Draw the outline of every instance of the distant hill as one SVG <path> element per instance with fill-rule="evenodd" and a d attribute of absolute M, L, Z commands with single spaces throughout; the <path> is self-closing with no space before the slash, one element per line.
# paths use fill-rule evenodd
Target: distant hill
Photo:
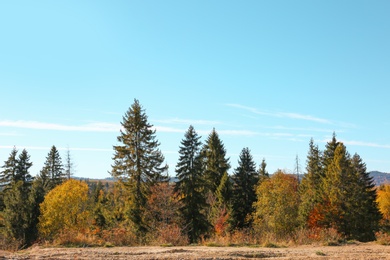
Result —
<path fill-rule="evenodd" d="M 390 184 L 390 173 L 386 173 L 377 171 L 373 171 L 369 172 L 370 176 L 373 177 L 374 183 L 378 186 L 382 185 L 383 184 Z"/>

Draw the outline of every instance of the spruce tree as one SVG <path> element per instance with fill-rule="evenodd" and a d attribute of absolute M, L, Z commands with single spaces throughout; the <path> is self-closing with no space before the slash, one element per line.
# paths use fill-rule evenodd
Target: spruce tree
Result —
<path fill-rule="evenodd" d="M 44 183 L 45 190 L 46 194 L 48 192 L 55 187 L 60 184 L 66 179 L 66 175 L 64 171 L 62 161 L 59 153 L 56 147 L 53 145 L 51 149 L 46 158 L 46 160 L 42 169 L 40 173 L 40 177 L 41 177 Z"/>
<path fill-rule="evenodd" d="M 247 228 L 251 226 L 251 222 L 249 216 L 251 216 L 254 209 L 253 204 L 256 200 L 256 186 L 259 181 L 259 175 L 256 171 L 256 166 L 254 162 L 251 154 L 249 148 L 244 148 L 241 152 L 238 162 L 238 166 L 235 170 L 232 178 L 233 182 L 233 197 L 232 220 L 232 228 Z"/>
<path fill-rule="evenodd" d="M 318 145 L 315 145 L 313 139 L 311 139 L 309 145 L 309 151 L 307 157 L 307 161 L 306 172 L 302 179 L 301 183 L 299 187 L 299 191 L 301 200 L 299 207 L 299 218 L 302 225 L 305 226 L 307 225 L 308 218 L 310 214 L 313 210 L 316 204 L 321 202 L 321 183 L 324 176 L 323 169 L 321 161 L 322 161 L 321 152 L 318 147 Z"/>
<path fill-rule="evenodd" d="M 0 188 L 3 192 L 9 187 L 12 185 L 12 182 L 15 182 L 17 173 L 17 163 L 18 165 L 17 158 L 17 154 L 18 152 L 16 148 L 14 147 L 9 156 L 7 160 L 2 167 L 3 170 L 0 173 Z"/>
<path fill-rule="evenodd" d="M 214 195 L 216 191 L 221 182 L 222 176 L 227 173 L 230 168 L 229 160 L 226 156 L 226 151 L 224 146 L 217 132 L 213 129 L 208 138 L 202 150 L 202 155 L 203 157 L 205 170 L 204 171 L 204 176 L 209 190 Z"/>
<path fill-rule="evenodd" d="M 17 240 L 20 244 L 22 246 L 30 244 L 32 238 L 29 233 L 29 228 L 31 225 L 31 206 L 29 202 L 29 197 L 31 188 L 32 178 L 29 172 L 29 168 L 33 165 L 30 161 L 30 157 L 26 150 L 23 150 L 22 152 L 16 160 L 16 164 L 12 170 L 6 161 L 6 165 L 10 171 L 14 173 L 7 188 L 4 192 L 4 209 L 3 214 L 5 233 L 9 239 Z M 14 149 L 11 153 L 10 157 L 15 158 L 16 154 Z"/>
<path fill-rule="evenodd" d="M 263 180 L 269 178 L 269 174 L 267 170 L 266 169 L 267 164 L 264 158 L 263 158 L 258 171 L 260 180 Z"/>
<path fill-rule="evenodd" d="M 143 219 L 148 196 L 150 192 L 150 187 L 160 181 L 166 181 L 166 177 L 162 174 L 167 171 L 167 166 L 163 165 L 164 157 L 159 149 L 159 143 L 156 139 L 155 131 L 150 124 L 144 110 L 136 99 L 132 105 L 125 114 L 121 123 L 123 129 L 117 139 L 122 144 L 114 146 L 114 154 L 111 175 L 124 183 L 130 192 L 129 205 L 129 218 L 133 223 L 141 240 L 147 229 L 147 224 Z"/>
<path fill-rule="evenodd" d="M 178 181 L 175 186 L 175 191 L 183 206 L 180 209 L 181 214 L 184 221 L 184 225 L 186 228 L 190 243 L 197 242 L 200 236 L 206 234 L 210 227 L 210 225 L 204 213 L 206 207 L 205 192 L 204 188 L 205 186 L 202 169 L 202 164 L 200 154 L 200 147 L 201 143 L 199 140 L 200 138 L 192 126 L 190 126 L 181 142 L 179 153 L 179 160 L 176 166 L 176 170 Z"/>
<path fill-rule="evenodd" d="M 354 194 L 356 197 L 356 202 L 353 206 L 354 211 L 352 214 L 353 219 L 350 224 L 351 226 L 351 232 L 350 236 L 360 241 L 370 241 L 375 240 L 375 232 L 378 231 L 379 226 L 379 222 L 382 216 L 379 211 L 377 203 L 377 195 L 374 182 L 367 171 L 366 166 L 359 155 L 356 154 L 352 157 L 351 162 L 352 168 L 357 179 L 356 188 Z"/>

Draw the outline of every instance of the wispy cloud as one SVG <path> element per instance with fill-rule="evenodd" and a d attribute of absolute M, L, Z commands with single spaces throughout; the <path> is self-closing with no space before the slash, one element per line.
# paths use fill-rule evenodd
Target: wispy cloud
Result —
<path fill-rule="evenodd" d="M 209 125 L 213 126 L 221 124 L 222 123 L 218 121 L 204 120 L 198 120 L 186 119 L 172 118 L 172 119 L 154 120 L 153 121 L 158 123 L 169 124 L 176 124 L 191 125 L 195 126 L 200 125 Z"/>
<path fill-rule="evenodd" d="M 310 115 L 306 115 L 297 113 L 285 112 L 271 112 L 259 110 L 255 108 L 245 106 L 237 104 L 227 104 L 227 106 L 237 108 L 251 112 L 255 114 L 269 116 L 273 117 L 286 118 L 303 120 L 321 123 L 326 124 L 333 124 L 330 120 L 312 116 Z"/>
<path fill-rule="evenodd" d="M 100 122 L 81 125 L 67 125 L 50 123 L 34 121 L 28 121 L 18 120 L 16 121 L 4 120 L 0 122 L 0 127 L 7 127 L 22 128 L 29 129 L 46 130 L 69 131 L 95 132 L 119 132 L 120 128 L 120 125 L 116 124 Z"/>
<path fill-rule="evenodd" d="M 112 152 L 113 150 L 114 149 L 101 148 L 97 148 L 79 147 L 72 148 L 68 147 L 55 147 L 60 151 L 68 151 L 66 150 L 75 151 L 84 151 L 103 152 Z M 35 150 L 41 150 L 48 151 L 52 148 L 51 147 L 39 146 L 26 146 L 20 147 L 16 146 L 0 146 L 0 149 L 12 149 L 15 147 L 18 149 Z"/>
<path fill-rule="evenodd" d="M 372 142 L 359 141 L 351 140 L 339 140 L 342 142 L 347 145 L 358 146 L 368 147 L 381 148 L 389 149 L 390 147 L 390 145 L 388 144 L 380 144 Z"/>

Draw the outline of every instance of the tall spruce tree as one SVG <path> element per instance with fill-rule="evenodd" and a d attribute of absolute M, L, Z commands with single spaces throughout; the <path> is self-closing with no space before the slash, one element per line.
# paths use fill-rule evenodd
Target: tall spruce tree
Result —
<path fill-rule="evenodd" d="M 254 211 L 253 204 L 256 200 L 256 186 L 259 181 L 259 175 L 256 171 L 256 166 L 254 162 L 251 154 L 249 148 L 244 148 L 241 152 L 238 162 L 238 167 L 236 168 L 232 177 L 233 183 L 232 228 L 247 228 L 251 226 L 251 222 L 250 217 Z"/>
<path fill-rule="evenodd" d="M 190 243 L 197 242 L 200 236 L 206 234 L 210 227 L 210 225 L 204 213 L 206 207 L 205 192 L 204 188 L 205 186 L 202 169 L 202 164 L 200 156 L 200 147 L 201 143 L 199 140 L 200 138 L 192 126 L 190 126 L 181 142 L 179 153 L 179 160 L 176 166 L 176 170 L 178 181 L 175 186 L 175 190 L 183 206 L 180 209 L 180 210 L 189 239 Z"/>
<path fill-rule="evenodd" d="M 14 147 L 9 156 L 7 160 L 2 167 L 3 170 L 0 173 L 0 188 L 3 193 L 7 188 L 11 186 L 12 182 L 15 182 L 17 173 L 17 167 L 18 161 L 17 156 L 18 150 Z"/>
<path fill-rule="evenodd" d="M 379 228 L 379 222 L 382 217 L 377 204 L 377 195 L 374 182 L 367 171 L 366 166 L 358 154 L 354 154 L 351 160 L 351 165 L 357 180 L 356 187 L 354 191 L 354 195 L 356 198 L 356 202 L 352 205 L 355 212 L 352 212 L 351 229 L 351 236 L 360 241 L 370 241 L 375 240 L 375 233 Z"/>
<path fill-rule="evenodd" d="M 301 200 L 299 207 L 299 215 L 300 223 L 305 227 L 308 223 L 308 218 L 310 214 L 313 210 L 316 204 L 321 202 L 321 187 L 322 179 L 324 176 L 322 162 L 321 152 L 318 147 L 318 145 L 314 144 L 314 140 L 311 138 L 309 145 L 309 151 L 307 157 L 307 161 L 306 172 L 302 179 L 301 183 L 299 187 L 299 191 Z"/>
<path fill-rule="evenodd" d="M 141 240 L 147 231 L 147 224 L 144 219 L 144 214 L 148 196 L 150 192 L 150 187 L 160 181 L 166 181 L 167 177 L 162 175 L 167 169 L 167 165 L 163 165 L 164 157 L 159 149 L 159 143 L 156 139 L 155 131 L 150 124 L 144 110 L 137 99 L 134 102 L 125 114 L 121 123 L 123 129 L 117 139 L 122 145 L 114 146 L 114 154 L 111 175 L 121 181 L 127 187 L 130 192 L 129 205 L 129 218 L 134 225 Z"/>
<path fill-rule="evenodd" d="M 33 165 L 30 161 L 30 157 L 27 151 L 24 149 L 16 160 L 12 170 L 11 166 L 7 163 L 11 160 L 6 161 L 7 169 L 14 173 L 12 178 L 9 179 L 10 183 L 7 185 L 7 189 L 4 192 L 4 211 L 1 213 L 4 220 L 4 228 L 6 236 L 10 239 L 18 241 L 21 247 L 30 244 L 32 241 L 28 231 L 31 224 L 31 207 L 29 203 L 29 196 L 31 188 L 32 178 L 29 172 L 29 168 Z M 10 158 L 15 159 L 16 155 L 15 148 L 11 153 Z"/>
<path fill-rule="evenodd" d="M 226 151 L 222 141 L 219 137 L 218 133 L 213 129 L 208 138 L 202 150 L 202 155 L 204 162 L 204 177 L 209 190 L 214 195 L 216 191 L 221 182 L 221 180 L 224 174 L 227 173 L 230 168 L 229 160 L 226 156 Z"/>
<path fill-rule="evenodd" d="M 63 182 L 66 178 L 66 174 L 64 171 L 62 161 L 59 152 L 55 146 L 53 145 L 51 149 L 46 158 L 46 160 L 42 169 L 40 173 L 41 178 L 44 183 L 45 192 L 47 193 L 55 187 Z"/>

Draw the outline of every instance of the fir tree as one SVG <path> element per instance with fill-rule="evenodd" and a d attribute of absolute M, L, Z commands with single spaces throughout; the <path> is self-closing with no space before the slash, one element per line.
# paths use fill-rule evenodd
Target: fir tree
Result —
<path fill-rule="evenodd" d="M 16 240 L 20 243 L 20 246 L 29 245 L 32 238 L 29 233 L 29 229 L 31 225 L 31 206 L 29 202 L 29 197 L 31 188 L 32 178 L 29 172 L 29 168 L 33 165 L 30 161 L 30 157 L 26 150 L 23 150 L 15 162 L 14 169 L 11 169 L 10 165 L 6 162 L 7 167 L 4 167 L 13 172 L 13 177 L 9 179 L 10 182 L 4 192 L 4 210 L 2 215 L 4 222 L 5 233 L 8 238 Z M 11 153 L 12 160 L 14 160 L 16 156 L 15 148 Z"/>
<path fill-rule="evenodd" d="M 203 148 L 202 153 L 205 168 L 204 175 L 209 191 L 214 195 L 216 191 L 221 182 L 222 176 L 227 173 L 230 168 L 229 160 L 226 156 L 226 151 L 224 146 L 215 129 L 214 128 L 208 137 Z"/>
<path fill-rule="evenodd" d="M 135 101 L 126 113 L 121 124 L 123 129 L 117 139 L 122 145 L 114 146 L 115 153 L 113 158 L 114 162 L 112 168 L 111 175 L 119 180 L 126 185 L 131 194 L 129 206 L 129 218 L 134 224 L 141 239 L 147 230 L 147 224 L 143 218 L 148 195 L 150 192 L 150 187 L 160 181 L 165 181 L 166 177 L 162 174 L 167 171 L 167 166 L 163 165 L 164 157 L 159 149 L 159 143 L 156 139 L 155 132 L 152 128 L 154 126 L 149 123 L 147 117 L 138 100 Z"/>
<path fill-rule="evenodd" d="M 181 142 L 179 153 L 180 154 L 176 169 L 178 180 L 175 187 L 175 191 L 183 206 L 180 209 L 181 214 L 185 225 L 190 242 L 193 243 L 197 241 L 201 235 L 206 234 L 209 229 L 210 225 L 204 213 L 206 207 L 205 192 L 204 188 L 205 184 L 202 174 L 202 165 L 200 155 L 200 147 L 201 143 L 199 140 L 200 138 L 192 126 L 190 126 Z"/>
<path fill-rule="evenodd" d="M 60 184 L 66 179 L 66 175 L 64 171 L 62 161 L 59 153 L 56 147 L 53 145 L 51 149 L 46 158 L 46 160 L 42 169 L 40 173 L 41 178 L 44 183 L 45 191 L 46 193 L 55 187 Z"/>
<path fill-rule="evenodd" d="M 256 171 L 256 167 L 252 157 L 248 148 L 244 148 L 241 153 L 238 162 L 238 166 L 235 170 L 232 178 L 233 182 L 233 195 L 232 224 L 234 228 L 246 228 L 251 226 L 251 222 L 249 216 L 251 216 L 253 212 L 253 204 L 256 200 L 256 186 L 259 181 L 259 176 Z M 265 173 L 265 166 L 263 170 Z"/>
<path fill-rule="evenodd" d="M 7 160 L 2 167 L 3 170 L 1 171 L 0 176 L 0 187 L 2 191 L 5 191 L 8 186 L 9 188 L 14 180 L 15 183 L 17 172 L 17 165 L 18 163 L 17 158 L 17 154 L 18 152 L 15 147 L 14 147 L 9 156 Z"/>
<path fill-rule="evenodd" d="M 309 145 L 309 151 L 307 156 L 307 160 L 306 173 L 303 178 L 299 187 L 301 202 L 299 206 L 299 215 L 300 221 L 303 226 L 307 225 L 308 218 L 310 214 L 313 210 L 316 204 L 321 202 L 321 183 L 324 176 L 323 169 L 321 161 L 322 160 L 321 153 L 317 145 L 314 144 L 314 140 L 311 138 Z"/>
<path fill-rule="evenodd" d="M 375 233 L 378 229 L 379 222 L 382 217 L 379 211 L 377 203 L 377 195 L 374 182 L 372 178 L 366 170 L 366 166 L 359 155 L 355 154 L 351 160 L 352 168 L 357 178 L 355 193 L 357 203 L 353 205 L 354 212 L 352 213 L 353 221 L 350 222 L 351 228 L 351 236 L 360 241 L 370 241 L 375 240 Z"/>
<path fill-rule="evenodd" d="M 266 179 L 269 178 L 269 174 L 267 170 L 266 169 L 267 164 L 264 158 L 263 157 L 261 164 L 260 164 L 258 172 L 259 172 L 259 176 L 260 180 Z"/>
<path fill-rule="evenodd" d="M 70 179 L 74 174 L 74 170 L 75 166 L 72 159 L 69 148 L 68 148 L 66 152 L 65 163 L 65 175 L 67 179 Z"/>

